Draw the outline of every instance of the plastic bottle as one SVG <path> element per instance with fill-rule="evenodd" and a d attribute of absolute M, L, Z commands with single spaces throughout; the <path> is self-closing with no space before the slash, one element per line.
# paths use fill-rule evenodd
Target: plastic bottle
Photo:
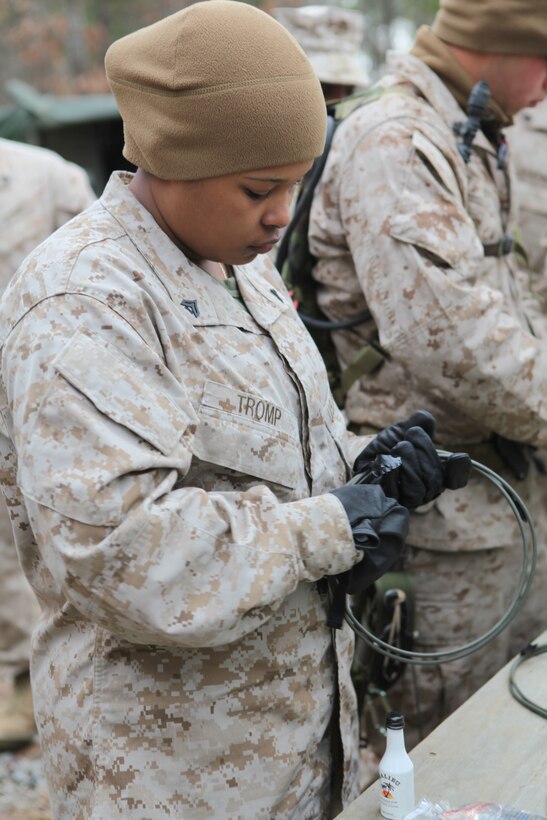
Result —
<path fill-rule="evenodd" d="M 386 750 L 379 764 L 379 779 L 381 792 L 380 801 L 380 811 L 382 816 L 391 820 L 401 820 L 415 808 L 414 785 L 414 769 L 413 764 L 405 749 L 404 732 L 404 715 L 398 712 L 391 712 L 386 715 L 386 723 L 387 737 Z"/>

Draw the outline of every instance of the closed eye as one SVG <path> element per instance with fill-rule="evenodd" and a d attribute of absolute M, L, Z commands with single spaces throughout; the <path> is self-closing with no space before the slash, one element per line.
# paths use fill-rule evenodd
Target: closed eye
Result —
<path fill-rule="evenodd" d="M 246 187 L 243 188 L 245 194 L 251 199 L 255 201 L 263 200 L 270 196 L 275 189 L 275 187 L 265 192 L 261 191 L 257 191 Z M 302 177 L 290 186 L 289 191 L 292 195 L 302 183 L 305 177 Z"/>
<path fill-rule="evenodd" d="M 262 192 L 257 192 L 247 188 L 243 188 L 245 193 L 250 199 L 257 201 L 262 200 L 268 197 L 271 192 L 269 191 L 264 193 Z"/>

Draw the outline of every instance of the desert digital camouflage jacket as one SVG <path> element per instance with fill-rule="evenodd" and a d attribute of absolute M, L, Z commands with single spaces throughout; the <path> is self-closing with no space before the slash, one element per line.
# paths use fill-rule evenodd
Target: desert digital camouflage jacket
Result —
<path fill-rule="evenodd" d="M 96 199 L 84 170 L 50 150 L 5 139 L 0 140 L 0 295 L 27 254 L 59 227 L 89 205 Z M 21 572 L 14 546 L 8 510 L 4 501 L 0 497 L 0 575 L 2 587 L 0 594 L 0 677 L 7 676 L 11 680 L 15 674 L 28 668 L 29 638 L 32 626 L 37 617 L 37 603 Z"/>
<path fill-rule="evenodd" d="M 413 55 L 391 55 L 384 85 L 393 90 L 352 113 L 337 131 L 311 211 L 310 247 L 319 260 L 314 273 L 320 284 L 320 302 L 329 317 L 343 318 L 369 308 L 375 321 L 334 335 L 340 359 L 345 365 L 377 328 L 380 343 L 388 355 L 380 369 L 363 378 L 350 389 L 345 408 L 352 422 L 380 427 L 405 416 L 412 407 L 427 407 L 438 421 L 438 440 L 447 448 L 488 441 L 493 431 L 514 440 L 542 446 L 547 442 L 547 322 L 531 292 L 527 276 L 510 256 L 485 258 L 483 246 L 498 242 L 513 226 L 509 171 L 498 169 L 496 151 L 481 131 L 477 134 L 470 163 L 466 166 L 458 150 L 453 124 L 467 117 L 436 74 Z M 414 516 L 409 542 L 437 549 L 474 549 L 512 544 L 515 530 L 506 503 L 486 483 L 472 482 L 475 493 L 466 491 L 442 494 L 430 515 Z"/>
<path fill-rule="evenodd" d="M 84 170 L 53 152 L 41 147 L 0 139 L 0 225 L 0 292 L 2 292 L 26 255 L 54 231 L 93 202 L 96 198 Z"/>
<path fill-rule="evenodd" d="M 23 566 L 41 602 L 43 615 L 33 640 L 32 672 L 38 725 L 55 818 L 298 818 L 327 818 L 331 776 L 331 735 L 340 728 L 344 749 L 344 801 L 355 797 L 356 751 L 355 700 L 349 677 L 353 635 L 346 627 L 333 638 L 326 624 L 327 602 L 314 583 L 324 575 L 348 570 L 359 558 L 343 507 L 328 490 L 346 481 L 363 440 L 350 436 L 330 394 L 323 363 L 271 264 L 261 259 L 234 272 L 248 311 L 217 281 L 185 258 L 126 188 L 128 176 L 114 175 L 98 202 L 59 231 L 21 268 L 2 301 L 3 476 Z"/>
<path fill-rule="evenodd" d="M 516 172 L 516 188 L 519 205 L 519 226 L 522 231 L 523 243 L 527 251 L 532 269 L 539 273 L 538 288 L 544 294 L 547 290 L 547 99 L 536 107 L 524 110 L 515 119 L 515 124 L 506 132 Z"/>

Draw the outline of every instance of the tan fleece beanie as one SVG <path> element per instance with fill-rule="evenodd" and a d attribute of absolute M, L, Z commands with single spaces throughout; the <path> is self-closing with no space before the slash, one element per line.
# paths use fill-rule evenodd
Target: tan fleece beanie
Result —
<path fill-rule="evenodd" d="M 324 145 L 326 125 L 325 104 L 319 81 L 302 49 L 284 27 L 264 12 L 238 0 L 203 0 L 113 43 L 105 57 L 107 76 L 124 122 L 124 155 L 129 161 L 156 176 L 170 180 L 202 179 L 255 169 L 308 161 L 321 154 Z"/>
<path fill-rule="evenodd" d="M 547 56 L 547 0 L 440 0 L 440 8 L 432 26 L 433 33 L 446 43 L 482 52 L 534 56 Z"/>

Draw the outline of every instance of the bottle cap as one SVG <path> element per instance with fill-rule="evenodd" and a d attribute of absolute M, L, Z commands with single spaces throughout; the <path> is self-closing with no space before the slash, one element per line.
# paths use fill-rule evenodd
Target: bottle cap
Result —
<path fill-rule="evenodd" d="M 405 724 L 404 723 L 404 715 L 399 712 L 389 712 L 386 716 L 386 729 L 403 729 Z"/>

